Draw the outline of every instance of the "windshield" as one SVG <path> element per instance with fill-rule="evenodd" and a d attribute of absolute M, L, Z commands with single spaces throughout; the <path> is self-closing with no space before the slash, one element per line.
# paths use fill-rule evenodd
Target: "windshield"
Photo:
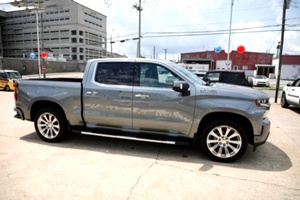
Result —
<path fill-rule="evenodd" d="M 201 79 L 195 74 L 191 72 L 182 66 L 178 64 L 172 62 L 168 62 L 169 65 L 171 65 L 177 69 L 186 76 L 190 78 L 191 79 L 193 83 L 197 83 L 203 85 L 204 85 L 207 83 Z"/>
<path fill-rule="evenodd" d="M 268 77 L 264 76 L 255 76 L 255 79 L 266 79 Z"/>
<path fill-rule="evenodd" d="M 20 79 L 21 77 L 20 73 L 18 72 L 6 72 L 6 73 L 8 77 L 8 78 L 13 79 Z"/>

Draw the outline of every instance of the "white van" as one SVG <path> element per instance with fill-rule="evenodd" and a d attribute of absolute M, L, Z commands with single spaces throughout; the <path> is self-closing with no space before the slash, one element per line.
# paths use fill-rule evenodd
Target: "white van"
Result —
<path fill-rule="evenodd" d="M 13 70 L 1 70 L 0 68 L 0 88 L 2 88 L 6 91 L 14 90 L 14 86 L 13 85 L 15 81 L 22 78 L 21 74 L 17 71 Z"/>

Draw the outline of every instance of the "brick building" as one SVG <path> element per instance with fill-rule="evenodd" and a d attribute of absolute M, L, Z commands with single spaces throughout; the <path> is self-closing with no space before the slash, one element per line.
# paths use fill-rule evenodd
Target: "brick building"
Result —
<path fill-rule="evenodd" d="M 256 72 L 253 74 L 260 74 L 264 75 L 269 76 L 269 74 L 275 73 L 275 67 L 272 63 L 273 58 L 273 54 L 269 53 L 248 52 L 244 52 L 243 54 L 238 53 L 238 52 L 233 50 L 230 54 L 230 58 L 231 64 L 228 69 L 233 70 L 240 70 L 251 71 Z M 192 63 L 209 64 L 209 69 L 214 70 L 218 69 L 218 65 L 219 61 L 227 61 L 227 54 L 223 49 L 219 54 L 214 51 L 193 52 L 187 53 L 181 53 L 181 63 Z"/>

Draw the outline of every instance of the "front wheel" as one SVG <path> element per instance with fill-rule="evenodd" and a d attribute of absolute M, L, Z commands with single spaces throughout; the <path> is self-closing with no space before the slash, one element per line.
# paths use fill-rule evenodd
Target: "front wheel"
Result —
<path fill-rule="evenodd" d="M 5 91 L 10 91 L 10 88 L 7 84 L 4 88 Z"/>
<path fill-rule="evenodd" d="M 220 162 L 232 162 L 240 158 L 245 152 L 247 148 L 248 144 L 248 138 L 244 128 L 234 121 L 232 120 L 217 120 L 210 123 L 204 128 L 202 133 L 200 137 L 200 144 L 202 149 L 207 156 L 213 160 Z"/>
<path fill-rule="evenodd" d="M 43 140 L 47 142 L 57 142 L 61 141 L 65 138 L 68 133 L 68 127 L 66 119 L 63 113 L 60 112 L 53 108 L 46 108 L 41 110 L 37 113 L 37 114 L 34 120 L 35 129 L 39 137 Z"/>
<path fill-rule="evenodd" d="M 289 106 L 288 102 L 287 102 L 285 93 L 282 93 L 281 102 L 281 107 L 286 108 L 290 107 Z"/>

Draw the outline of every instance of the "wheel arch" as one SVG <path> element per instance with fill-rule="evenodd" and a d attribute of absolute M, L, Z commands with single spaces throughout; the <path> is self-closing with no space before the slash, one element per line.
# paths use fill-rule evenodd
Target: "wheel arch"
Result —
<path fill-rule="evenodd" d="M 208 123 L 215 120 L 224 120 L 224 119 L 228 120 L 232 120 L 239 123 L 242 127 L 244 127 L 246 133 L 248 137 L 248 142 L 253 145 L 254 143 L 253 127 L 252 126 L 250 121 L 244 116 L 238 114 L 225 112 L 213 112 L 215 113 L 210 113 L 203 117 L 198 127 L 197 133 L 195 134 L 194 139 L 194 144 L 198 143 L 195 141 L 198 139 L 202 132 L 201 132 Z"/>
<path fill-rule="evenodd" d="M 44 101 L 45 100 L 41 101 L 38 101 L 33 104 L 31 108 L 30 118 L 32 122 L 33 121 L 35 117 L 39 110 L 46 108 L 50 108 L 54 109 L 58 111 L 62 114 L 63 114 L 65 118 L 66 118 L 66 117 L 65 113 L 63 109 L 59 104 L 49 101 Z"/>
<path fill-rule="evenodd" d="M 6 85 L 2 88 L 6 91 L 11 91 L 12 90 L 8 84 Z"/>

